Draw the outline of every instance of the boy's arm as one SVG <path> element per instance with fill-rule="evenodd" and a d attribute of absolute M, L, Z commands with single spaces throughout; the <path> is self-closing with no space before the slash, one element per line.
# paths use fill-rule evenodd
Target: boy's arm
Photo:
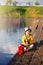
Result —
<path fill-rule="evenodd" d="M 31 38 L 30 42 L 33 43 L 33 36 L 31 36 Z"/>
<path fill-rule="evenodd" d="M 25 40 L 25 37 L 22 37 L 22 44 L 26 46 L 28 46 L 28 42 L 26 38 Z"/>
<path fill-rule="evenodd" d="M 22 37 L 22 43 L 26 42 L 25 41 L 25 39 L 23 35 Z"/>

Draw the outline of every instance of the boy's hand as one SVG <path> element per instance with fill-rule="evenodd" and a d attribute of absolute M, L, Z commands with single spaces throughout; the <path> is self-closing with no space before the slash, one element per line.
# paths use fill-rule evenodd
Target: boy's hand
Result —
<path fill-rule="evenodd" d="M 26 40 L 24 40 L 24 42 L 29 42 Z"/>
<path fill-rule="evenodd" d="M 25 43 L 28 44 L 28 40 L 24 40 Z"/>
<path fill-rule="evenodd" d="M 24 40 L 25 43 L 29 44 L 29 41 L 28 40 Z"/>

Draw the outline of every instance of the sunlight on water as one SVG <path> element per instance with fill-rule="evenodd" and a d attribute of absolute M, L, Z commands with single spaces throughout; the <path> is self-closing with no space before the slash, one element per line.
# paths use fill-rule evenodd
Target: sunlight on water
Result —
<path fill-rule="evenodd" d="M 7 33 L 6 30 L 0 30 L 0 52 L 15 53 L 15 51 L 17 49 L 17 45 L 21 43 L 21 38 L 23 34 L 22 29 L 19 31 L 19 37 L 18 37 L 18 29 L 17 32 L 9 31 Z M 19 39 L 18 39 L 19 38 Z"/>

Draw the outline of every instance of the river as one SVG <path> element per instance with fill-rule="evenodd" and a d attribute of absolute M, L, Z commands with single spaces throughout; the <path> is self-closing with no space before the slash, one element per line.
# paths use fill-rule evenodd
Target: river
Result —
<path fill-rule="evenodd" d="M 5 29 L 0 29 L 0 65 L 7 65 L 7 64 L 11 59 L 17 51 L 17 46 L 22 43 L 21 39 L 23 34 L 24 34 L 24 29 L 22 28 L 20 29 L 16 29 L 16 31 L 13 31 L 13 29 L 7 29 L 9 30 Z"/>

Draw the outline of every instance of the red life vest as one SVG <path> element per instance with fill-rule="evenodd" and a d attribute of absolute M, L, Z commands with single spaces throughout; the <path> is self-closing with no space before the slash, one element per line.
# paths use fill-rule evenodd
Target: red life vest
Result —
<path fill-rule="evenodd" d="M 24 46 L 23 45 L 19 45 L 18 48 L 17 54 L 21 55 L 22 54 L 24 53 Z"/>

